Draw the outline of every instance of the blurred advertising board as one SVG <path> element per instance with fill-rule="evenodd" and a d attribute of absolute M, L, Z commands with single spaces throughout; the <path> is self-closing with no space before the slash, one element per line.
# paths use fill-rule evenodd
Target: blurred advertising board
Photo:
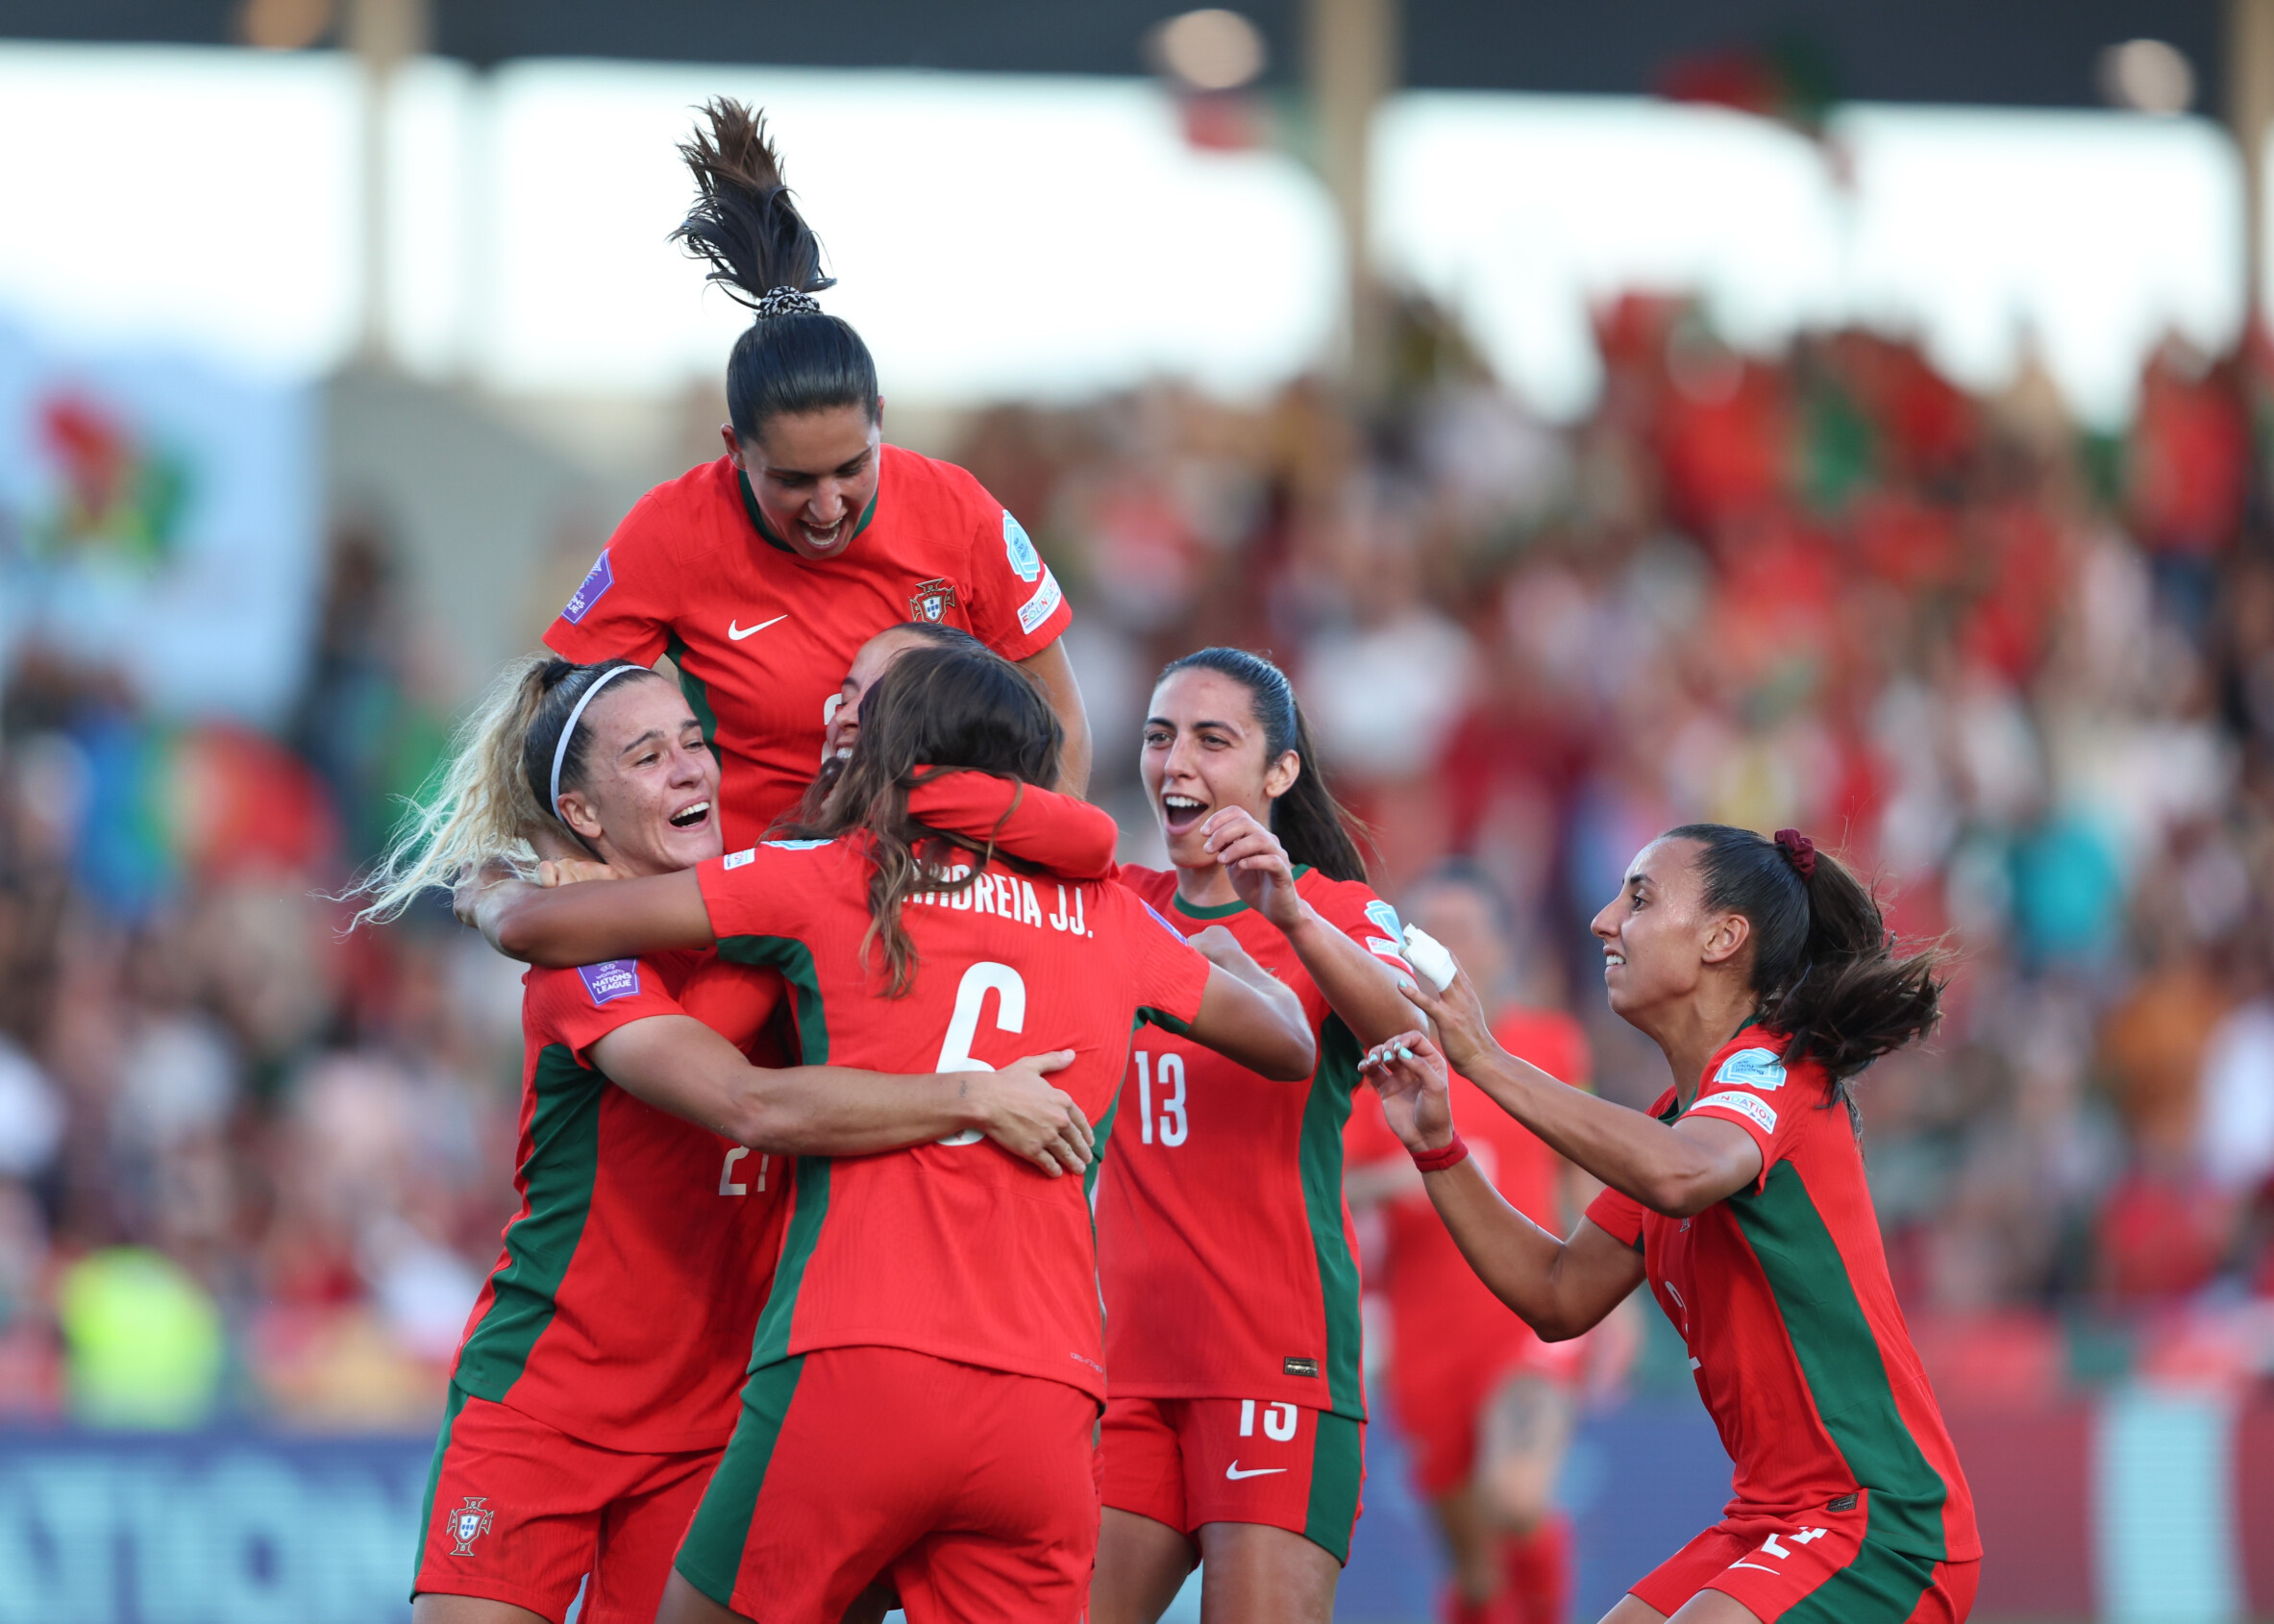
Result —
<path fill-rule="evenodd" d="M 413 1546 L 432 1449 L 431 1439 L 389 1436 L 304 1439 L 249 1433 L 124 1434 L 14 1432 L 0 1434 L 0 1624 L 394 1624 L 408 1618 Z"/>
<path fill-rule="evenodd" d="M 235 377 L 203 363 L 149 351 L 70 356 L 0 323 L 0 673 L 13 670 L 29 651 L 43 650 L 77 666 L 117 671 L 136 699 L 163 716 L 226 715 L 257 724 L 275 720 L 301 677 L 320 564 L 316 396 L 309 385 Z"/>

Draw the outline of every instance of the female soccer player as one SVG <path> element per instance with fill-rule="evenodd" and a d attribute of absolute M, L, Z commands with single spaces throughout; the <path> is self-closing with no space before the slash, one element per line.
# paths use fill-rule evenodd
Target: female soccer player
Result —
<path fill-rule="evenodd" d="M 1016 519 L 964 470 L 880 442 L 881 403 L 874 359 L 859 334 L 842 318 L 824 313 L 812 295 L 834 284 L 822 271 L 822 247 L 794 206 L 760 119 L 740 104 L 719 99 L 705 110 L 709 127 L 681 148 L 701 195 L 677 234 L 714 267 L 709 277 L 755 312 L 728 360 L 725 455 L 650 492 L 630 510 L 545 639 L 574 661 L 674 659 L 684 692 L 724 761 L 721 815 L 729 849 L 750 844 L 794 805 L 821 764 L 824 729 L 838 701 L 836 680 L 865 638 L 900 621 L 961 627 L 1041 679 L 1066 732 L 1062 786 L 1078 795 L 1088 776 L 1089 732 L 1073 672 L 1058 639 L 1072 619 L 1061 590 Z"/>
<path fill-rule="evenodd" d="M 1355 1102 L 1348 1134 L 1346 1190 L 1353 1208 L 1379 1205 L 1385 1244 L 1366 1282 L 1387 1299 L 1393 1349 L 1386 1383 L 1408 1444 L 1414 1480 L 1435 1513 L 1455 1569 L 1442 1610 L 1448 1624 L 1565 1624 L 1570 1586 L 1569 1530 L 1551 1496 L 1569 1441 L 1592 1339 L 1545 1343 L 1478 1281 L 1432 1208 L 1421 1175 L 1389 1127 L 1377 1096 L 1369 1089 Z M 1494 1002 L 1494 1038 L 1512 1053 L 1572 1086 L 1588 1087 L 1591 1071 L 1585 1033 L 1568 1012 L 1521 1007 L 1511 1000 L 1516 962 L 1498 902 L 1480 874 L 1449 867 L 1423 879 L 1399 898 L 1407 918 L 1448 948 Z M 1544 1228 L 1561 1230 L 1585 1208 L 1597 1188 L 1469 1083 L 1455 1077 L 1451 1110 L 1489 1181 L 1505 1199 Z"/>
<path fill-rule="evenodd" d="M 1396 913 L 1366 885 L 1363 861 L 1322 779 L 1303 715 L 1282 672 L 1247 652 L 1212 647 L 1170 664 L 1150 699 L 1140 769 L 1174 865 L 1167 872 L 1123 867 L 1123 882 L 1179 923 L 1219 924 L 1300 997 L 1322 1058 L 1306 1088 L 1293 1090 L 1196 1046 L 1165 1021 L 1139 1036 L 1098 1199 L 1111 1397 L 1104 1425 L 1104 1513 L 1091 1616 L 1100 1624 L 1152 1624 L 1198 1560 L 1204 1560 L 1204 1607 L 1211 1616 L 1267 1620 L 1327 1619 L 1360 1504 L 1364 1421 L 1356 1252 L 1342 1191 L 1343 1138 L 1361 1047 L 1412 1023 L 1397 984 L 1406 974 Z"/>
<path fill-rule="evenodd" d="M 1371 1052 L 1366 1062 L 1447 1227 L 1486 1285 L 1550 1341 L 1594 1325 L 1645 1278 L 1688 1347 L 1699 1390 L 1735 1462 L 1734 1495 L 1721 1520 L 1632 1587 L 1604 1624 L 1883 1623 L 1966 1618 L 1982 1555 L 1967 1487 L 1894 1299 L 1865 1172 L 1850 1095 L 1857 1072 L 1933 1027 L 1940 995 L 1934 951 L 1897 957 L 1873 897 L 1846 869 L 1791 829 L 1770 840 L 1721 824 L 1673 828 L 1637 855 L 1619 898 L 1595 917 L 1611 1009 L 1660 1044 L 1675 1080 L 1647 1116 L 1567 1088 L 1497 1047 L 1466 976 L 1441 997 L 1421 986 L 1413 997 L 1438 1023 L 1443 1050 L 1410 1032 Z M 1467 1155 L 1448 1115 L 1447 1062 L 1548 1144 L 1609 1186 L 1564 1242 L 1500 1200 Z"/>
<path fill-rule="evenodd" d="M 736 1390 L 781 1233 L 781 1157 L 806 1151 L 871 1152 L 976 1129 L 1058 1176 L 1084 1167 L 1088 1127 L 1069 1096 L 1039 1076 L 1049 1060 L 954 1076 L 890 1077 L 829 1067 L 759 1070 L 690 1009 L 745 1040 L 768 1012 L 765 987 L 700 971 L 698 955 L 680 953 L 530 972 L 524 1001 L 527 1053 L 516 1186 L 523 1202 L 459 1348 L 429 1490 L 413 1616 L 422 1624 L 493 1624 L 562 1617 L 589 1570 L 584 1617 L 650 1624 L 678 1541 L 732 1427 Z M 648 668 L 622 663 L 585 669 L 539 656 L 509 668 L 469 726 L 440 792 L 374 879 L 370 916 L 385 917 L 459 866 L 508 853 L 546 821 L 623 874 L 670 874 L 718 854 L 717 767 L 683 699 Z"/>
<path fill-rule="evenodd" d="M 889 1575 L 913 1623 L 978 1617 L 1070 1621 L 1081 1613 L 1098 1535 L 1093 1431 L 1106 1392 L 1091 1213 L 1077 1183 L 1039 1179 L 1016 1162 L 954 1134 L 932 1145 L 857 1158 L 800 1157 L 780 1266 L 758 1330 L 738 1430 L 686 1535 L 661 1619 L 833 1619 L 875 1575 Z M 1298 1000 L 1220 937 L 1213 966 L 1123 886 L 1026 874 L 1010 828 L 991 843 L 952 835 L 909 816 L 909 786 L 940 764 L 977 769 L 1032 787 L 1057 777 L 1060 727 L 1038 685 L 984 649 L 917 648 L 895 658 L 862 701 L 858 742 L 815 824 L 684 874 L 551 890 L 501 885 L 482 900 L 483 926 L 507 951 L 554 963 L 715 942 L 722 958 L 779 967 L 791 983 L 799 1041 L 808 1060 L 893 1068 L 908 1055 L 979 1069 L 1039 1039 L 1075 1051 L 1059 1079 L 1086 1114 L 1101 1115 L 1121 1084 L 1136 1012 L 1148 1008 L 1286 1087 L 1312 1072 L 1317 1050 Z"/>

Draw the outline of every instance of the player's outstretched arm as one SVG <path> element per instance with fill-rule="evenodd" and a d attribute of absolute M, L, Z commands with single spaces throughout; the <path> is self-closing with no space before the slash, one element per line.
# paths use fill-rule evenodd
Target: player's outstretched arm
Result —
<path fill-rule="evenodd" d="M 1212 962 L 1198 1014 L 1188 1030 L 1193 1039 L 1273 1081 L 1298 1081 L 1310 1078 L 1317 1067 L 1317 1044 L 1299 997 L 1251 960 L 1227 931 L 1213 926 L 1193 938 L 1191 945 Z"/>
<path fill-rule="evenodd" d="M 1328 1003 L 1363 1044 L 1376 1043 L 1413 1026 L 1413 1011 L 1398 992 L 1401 978 L 1393 968 L 1321 916 L 1298 892 L 1292 862 L 1278 837 L 1242 807 L 1228 807 L 1216 812 L 1203 826 L 1208 849 L 1230 874 L 1237 894 L 1283 933 Z"/>
<path fill-rule="evenodd" d="M 1566 1085 L 1509 1053 L 1492 1038 L 1480 1000 L 1463 972 L 1441 994 L 1423 981 L 1406 994 L 1436 1024 L 1444 1058 L 1528 1129 L 1581 1169 L 1657 1213 L 1689 1218 L 1754 1182 L 1763 1171 L 1762 1150 L 1752 1136 L 1733 1122 L 1708 1118 L 1686 1119 L 1670 1126 L 1649 1116 Z"/>
<path fill-rule="evenodd" d="M 709 947 L 715 939 L 694 870 L 655 876 L 547 887 L 511 878 L 479 878 L 460 886 L 455 900 L 459 919 L 481 930 L 496 950 L 515 960 L 547 967 L 565 968 L 660 951 Z"/>
<path fill-rule="evenodd" d="M 663 1014 L 627 1023 L 593 1044 L 591 1057 L 612 1081 L 651 1104 L 688 1119 L 750 1148 L 773 1154 L 864 1155 L 977 1131 L 1053 1177 L 1083 1170 L 1094 1154 L 1092 1128 L 1071 1096 L 1047 1080 L 1075 1058 L 1070 1049 L 1027 1057 L 999 1070 L 900 1075 L 834 1066 L 768 1069 L 752 1066 L 725 1038 L 692 1017 Z"/>
<path fill-rule="evenodd" d="M 1644 1259 L 1597 1225 L 1582 1218 L 1567 1242 L 1539 1226 L 1501 1196 L 1471 1157 L 1421 1176 L 1421 1181 L 1454 1241 L 1480 1280 L 1546 1341 L 1562 1341 L 1582 1334 L 1605 1318 L 1644 1278 Z M 1446 1072 L 1440 1053 L 1417 1032 L 1370 1050 L 1361 1068 L 1381 1095 L 1387 1120 L 1402 1144 L 1417 1156 L 1445 1148 L 1454 1138 Z"/>

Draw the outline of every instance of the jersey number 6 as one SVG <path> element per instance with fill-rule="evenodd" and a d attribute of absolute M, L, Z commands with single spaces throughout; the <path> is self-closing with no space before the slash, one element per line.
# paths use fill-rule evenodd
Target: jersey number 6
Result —
<path fill-rule="evenodd" d="M 972 1055 L 971 1046 L 976 1035 L 986 995 L 991 990 L 998 994 L 996 1028 L 1003 1033 L 1022 1034 L 1026 997 L 1023 980 L 1016 970 L 999 963 L 984 961 L 970 966 L 959 983 L 954 1008 L 934 1070 L 941 1072 L 967 1070 L 992 1071 L 997 1069 Z M 974 1128 L 942 1139 L 938 1144 L 952 1145 L 976 1143 L 984 1136 Z"/>

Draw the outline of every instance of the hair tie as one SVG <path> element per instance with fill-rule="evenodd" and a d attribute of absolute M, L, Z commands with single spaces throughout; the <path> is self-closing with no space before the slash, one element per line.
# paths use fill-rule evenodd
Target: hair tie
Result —
<path fill-rule="evenodd" d="M 550 783 L 551 807 L 555 817 L 565 824 L 566 821 L 560 810 L 561 775 L 566 755 L 577 727 L 587 705 L 607 681 L 624 673 L 647 669 L 628 663 L 609 667 L 590 682 L 576 701 L 556 744 L 552 765 Z"/>
<path fill-rule="evenodd" d="M 1816 866 L 1816 849 L 1813 842 L 1797 830 L 1788 828 L 1777 831 L 1774 837 L 1775 843 L 1791 865 L 1804 882 L 1812 878 Z"/>
<path fill-rule="evenodd" d="M 821 306 L 811 295 L 799 288 L 785 284 L 773 287 L 765 292 L 754 307 L 754 320 L 761 321 L 787 314 L 821 313 Z"/>

